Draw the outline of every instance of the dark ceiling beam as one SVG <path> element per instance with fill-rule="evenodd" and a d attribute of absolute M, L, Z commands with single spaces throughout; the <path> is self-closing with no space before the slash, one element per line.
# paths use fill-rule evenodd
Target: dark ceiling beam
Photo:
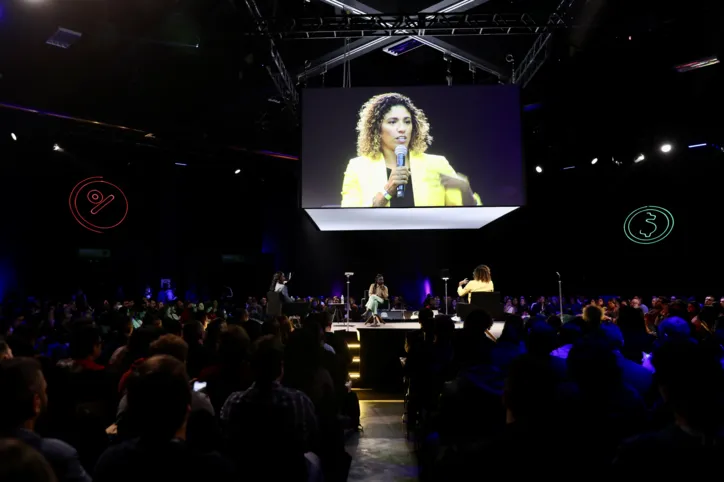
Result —
<path fill-rule="evenodd" d="M 348 61 L 375 50 L 386 47 L 411 36 L 396 36 L 372 38 L 362 38 L 353 42 L 347 47 L 343 47 L 306 64 L 305 69 L 297 74 L 297 81 L 302 82 L 311 77 L 324 74 L 329 70 Z M 454 12 L 461 13 L 484 4 L 490 0 L 443 0 L 424 9 L 419 13 L 447 13 Z M 508 77 L 501 68 L 489 62 L 479 60 L 470 63 L 469 56 L 464 51 L 450 48 L 447 52 L 449 56 L 468 63 L 482 70 L 492 73 L 502 80 Z M 367 14 L 380 14 L 380 12 L 355 0 L 318 0 L 325 3 L 358 15 Z M 427 45 L 440 50 L 440 45 L 433 39 L 426 37 Z"/>
<path fill-rule="evenodd" d="M 513 82 L 525 88 L 546 61 L 550 55 L 553 29 L 540 33 L 529 50 L 524 57 L 522 61 L 514 71 L 513 76 Z M 561 0 L 555 11 L 550 16 L 548 22 L 551 26 L 565 26 L 563 19 L 570 11 L 576 0 Z"/>
<path fill-rule="evenodd" d="M 270 55 L 274 69 L 269 65 L 266 66 L 267 70 L 279 93 L 287 106 L 290 110 L 293 116 L 295 116 L 299 102 L 299 98 L 295 83 L 288 71 L 269 31 L 264 29 L 262 16 L 255 0 L 245 0 L 246 5 L 252 18 L 257 25 L 258 33 L 268 37 Z"/>

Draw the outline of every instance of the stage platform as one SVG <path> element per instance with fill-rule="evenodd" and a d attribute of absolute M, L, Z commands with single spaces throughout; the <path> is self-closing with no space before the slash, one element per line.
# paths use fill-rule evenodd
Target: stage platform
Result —
<path fill-rule="evenodd" d="M 419 322 L 390 322 L 375 327 L 361 323 L 333 323 L 333 331 L 344 335 L 354 358 L 353 365 L 350 370 L 350 375 L 353 379 L 353 386 L 360 388 L 368 388 L 383 392 L 399 392 L 404 389 L 401 358 L 406 356 L 404 348 L 406 332 L 419 329 Z M 495 322 L 490 331 L 494 336 L 499 337 L 503 328 L 503 322 Z M 455 322 L 456 329 L 462 329 L 462 322 Z"/>

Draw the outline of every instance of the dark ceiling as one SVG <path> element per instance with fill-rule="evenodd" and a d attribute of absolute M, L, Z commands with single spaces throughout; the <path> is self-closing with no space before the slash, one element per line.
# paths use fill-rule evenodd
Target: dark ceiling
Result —
<path fill-rule="evenodd" d="M 298 153 L 300 141 L 296 122 L 284 106 L 264 66 L 269 64 L 268 39 L 247 34 L 250 19 L 245 0 L 0 0 L 0 101 L 154 132 L 157 138 L 179 143 L 194 142 Z M 523 92 L 525 103 L 542 105 L 525 116 L 528 162 L 565 163 L 594 149 L 631 150 L 665 136 L 706 137 L 722 131 L 718 113 L 722 103 L 722 64 L 682 74 L 672 68 L 677 64 L 715 55 L 722 59 L 722 2 L 691 0 L 687 4 L 649 0 L 576 0 L 571 19 L 576 28 L 555 32 L 550 58 Z M 377 50 L 350 61 L 351 86 L 430 84 L 445 84 L 447 65 L 441 52 L 423 46 L 398 58 Z M 509 71 L 515 65 L 506 61 L 506 55 L 520 63 L 536 36 L 445 37 L 449 44 Z M 343 40 L 277 40 L 277 46 L 290 74 L 295 75 L 320 56 L 345 44 Z M 264 16 L 309 17 L 341 14 L 322 0 L 256 0 Z M 561 0 L 490 0 L 467 13 L 526 13 L 545 19 Z M 414 0 L 365 0 L 368 6 L 385 13 L 415 13 L 433 3 Z M 496 83 L 498 77 L 480 72 L 473 77 L 465 62 L 452 61 L 453 84 Z M 45 43 L 59 26 L 84 34 L 66 50 Z M 307 87 L 342 86 L 341 65 L 308 80 Z"/>

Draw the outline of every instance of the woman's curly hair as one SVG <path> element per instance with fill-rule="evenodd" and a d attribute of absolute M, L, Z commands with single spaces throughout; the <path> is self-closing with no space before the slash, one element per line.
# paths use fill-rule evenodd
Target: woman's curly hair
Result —
<path fill-rule="evenodd" d="M 411 153 L 420 154 L 424 153 L 432 142 L 433 138 L 430 134 L 430 126 L 426 116 L 422 110 L 416 107 L 408 97 L 397 93 L 385 93 L 370 98 L 360 109 L 357 127 L 358 136 L 357 145 L 357 156 L 376 157 L 381 151 L 381 125 L 385 115 L 395 106 L 403 106 L 410 112 L 413 126 L 412 133 L 409 145 Z"/>

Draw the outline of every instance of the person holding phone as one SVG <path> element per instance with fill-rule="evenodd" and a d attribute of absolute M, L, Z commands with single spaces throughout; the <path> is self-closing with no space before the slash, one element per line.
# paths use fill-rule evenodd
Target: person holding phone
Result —
<path fill-rule="evenodd" d="M 485 265 L 480 265 L 473 271 L 474 280 L 470 281 L 467 278 L 459 282 L 458 293 L 460 297 L 467 295 L 469 304 L 472 292 L 494 292 L 494 286 L 492 281 L 490 268 Z"/>

